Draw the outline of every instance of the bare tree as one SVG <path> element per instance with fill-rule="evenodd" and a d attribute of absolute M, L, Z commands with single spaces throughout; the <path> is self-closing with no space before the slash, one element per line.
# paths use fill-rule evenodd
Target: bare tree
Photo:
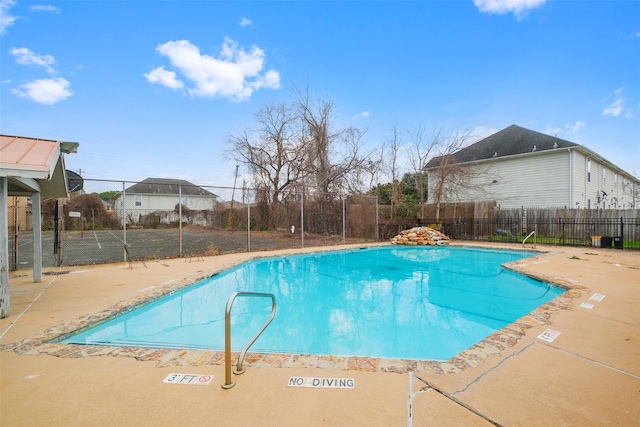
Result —
<path fill-rule="evenodd" d="M 295 102 L 302 130 L 302 137 L 305 153 L 304 167 L 305 171 L 310 178 L 306 183 L 315 189 L 320 203 L 320 212 L 322 219 L 323 229 L 326 229 L 325 211 L 334 194 L 340 193 L 353 186 L 355 181 L 367 165 L 371 154 L 362 154 L 366 133 L 355 127 L 339 128 L 335 126 L 335 110 L 332 101 L 328 99 L 311 99 L 308 90 L 296 92 Z"/>
<path fill-rule="evenodd" d="M 420 218 L 424 217 L 425 194 L 428 187 L 427 176 L 424 170 L 433 151 L 437 148 L 440 143 L 441 137 L 441 130 L 435 131 L 427 141 L 425 135 L 426 130 L 423 124 L 420 122 L 415 130 L 409 132 L 410 141 L 409 152 L 409 161 L 412 167 L 416 182 L 416 189 L 419 194 L 420 212 Z"/>
<path fill-rule="evenodd" d="M 292 104 L 277 103 L 264 105 L 256 114 L 257 127 L 253 130 L 246 129 L 239 134 L 228 136 L 229 149 L 226 156 L 250 166 L 254 186 L 267 205 L 279 205 L 291 192 L 312 190 L 320 202 L 322 221 L 325 229 L 324 211 L 333 194 L 357 187 L 364 170 L 371 170 L 372 156 L 363 152 L 366 132 L 354 127 L 338 128 L 335 124 L 335 110 L 332 102 L 327 99 L 312 99 L 307 91 L 297 91 Z"/>
<path fill-rule="evenodd" d="M 476 178 L 479 172 L 465 165 L 458 163 L 455 156 L 458 151 L 467 145 L 469 141 L 475 138 L 475 129 L 468 129 L 463 131 L 452 134 L 448 137 L 444 138 L 438 135 L 438 142 L 437 146 L 438 156 L 431 160 L 434 169 L 434 173 L 430 175 L 430 188 L 431 192 L 430 197 L 435 201 L 436 207 L 436 221 L 439 220 L 441 204 L 447 202 L 457 200 L 462 192 L 467 191 L 474 185 L 474 178 Z"/>
<path fill-rule="evenodd" d="M 313 185 L 319 193 L 325 194 L 329 192 L 335 178 L 332 168 L 333 164 L 330 157 L 332 146 L 341 136 L 342 130 L 334 130 L 334 122 L 335 114 L 332 101 L 325 99 L 311 100 L 308 89 L 304 91 L 298 91 L 296 95 L 296 107 L 302 128 L 301 136 L 305 151 L 305 167 L 314 181 L 307 184 Z"/>
<path fill-rule="evenodd" d="M 281 202 L 291 188 L 303 178 L 304 172 L 302 165 L 304 157 L 304 147 L 301 143 L 297 119 L 292 109 L 285 104 L 279 103 L 265 104 L 256 112 L 255 116 L 258 126 L 255 130 L 243 130 L 241 134 L 228 136 L 228 141 L 230 148 L 226 153 L 228 157 L 248 165 L 252 173 L 254 187 L 260 189 L 268 205 L 275 205 Z"/>
<path fill-rule="evenodd" d="M 398 168 L 398 159 L 402 138 L 397 123 L 394 123 L 391 129 L 392 134 L 391 138 L 387 142 L 388 152 L 389 154 L 388 165 L 391 175 L 391 195 L 390 200 L 391 204 L 390 211 L 391 219 L 393 219 L 395 210 L 399 204 L 400 194 L 399 188 L 400 182 Z"/>
<path fill-rule="evenodd" d="M 345 178 L 342 190 L 354 194 L 363 194 L 369 192 L 383 170 L 385 152 L 384 147 L 379 147 L 369 151 L 365 152 L 361 155 L 356 157 L 353 161 L 346 165 L 345 170 Z M 356 128 L 351 127 L 347 129 L 345 137 L 347 141 L 346 143 L 354 151 L 363 152 L 365 136 L 366 132 Z"/>

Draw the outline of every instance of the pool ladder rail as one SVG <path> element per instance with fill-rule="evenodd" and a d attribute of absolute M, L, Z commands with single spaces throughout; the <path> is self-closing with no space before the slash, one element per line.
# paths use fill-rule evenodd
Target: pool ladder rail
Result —
<path fill-rule="evenodd" d="M 523 248 L 525 248 L 525 243 L 530 237 L 535 235 L 536 233 L 535 229 L 534 231 L 533 231 L 527 235 L 522 242 Z M 535 249 L 536 243 L 535 238 L 534 236 L 533 249 Z"/>
<path fill-rule="evenodd" d="M 230 315 L 233 303 L 237 296 L 248 297 L 270 297 L 272 301 L 272 308 L 270 317 L 257 333 L 251 339 L 240 352 L 234 374 L 239 375 L 245 372 L 242 363 L 245 355 L 250 346 L 254 343 L 271 322 L 275 316 L 276 310 L 276 302 L 274 294 L 268 293 L 246 292 L 238 291 L 231 295 L 227 303 L 225 314 L 225 382 L 221 387 L 226 390 L 234 387 L 235 382 L 231 380 L 231 328 Z"/>

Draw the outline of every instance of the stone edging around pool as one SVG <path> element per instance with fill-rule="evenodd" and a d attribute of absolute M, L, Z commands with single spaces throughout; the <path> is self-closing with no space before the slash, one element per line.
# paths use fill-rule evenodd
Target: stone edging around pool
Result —
<path fill-rule="evenodd" d="M 388 359 L 365 357 L 347 357 L 277 354 L 247 353 L 243 364 L 253 367 L 307 367 L 327 369 L 401 373 L 410 372 L 428 372 L 436 374 L 456 374 L 467 368 L 480 365 L 488 356 L 499 354 L 502 350 L 514 346 L 526 333 L 530 328 L 549 324 L 551 315 L 559 310 L 570 309 L 573 300 L 582 296 L 587 292 L 586 288 L 554 278 L 534 275 L 522 269 L 523 265 L 517 261 L 504 266 L 509 269 L 547 283 L 567 289 L 565 293 L 539 307 L 530 313 L 494 333 L 446 362 L 432 361 Z M 134 298 L 114 305 L 100 312 L 52 327 L 30 338 L 18 342 L 1 345 L 0 350 L 4 352 L 12 351 L 22 355 L 45 354 L 58 357 L 75 358 L 98 356 L 131 357 L 141 361 L 155 361 L 157 367 L 214 365 L 225 365 L 224 351 L 173 349 L 153 349 L 137 347 L 116 347 L 100 345 L 83 345 L 52 342 L 100 322 L 134 309 L 143 304 L 175 292 L 194 283 L 192 279 L 172 284 L 156 290 L 152 294 Z M 214 276 L 218 272 L 201 277 L 197 281 Z M 234 360 L 239 355 L 235 351 Z"/>

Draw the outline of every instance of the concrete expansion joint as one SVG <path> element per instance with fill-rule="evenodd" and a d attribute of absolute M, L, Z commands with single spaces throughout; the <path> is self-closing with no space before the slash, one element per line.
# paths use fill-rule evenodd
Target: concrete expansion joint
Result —
<path fill-rule="evenodd" d="M 57 279 L 57 275 L 53 275 L 52 279 L 49 281 L 35 298 L 34 300 L 30 302 L 27 306 L 7 327 L 0 335 L 0 339 L 2 339 L 22 317 L 25 313 L 31 309 L 31 308 Z M 60 267 L 58 273 L 61 269 Z"/>
<path fill-rule="evenodd" d="M 590 312 L 591 315 L 617 323 L 630 326 L 633 327 L 637 327 L 638 325 L 637 323 L 629 322 L 621 320 L 620 319 L 607 316 L 600 314 L 596 312 Z"/>
<path fill-rule="evenodd" d="M 631 377 L 636 379 L 640 379 L 640 375 L 637 375 L 627 371 L 603 363 L 570 351 L 560 348 L 549 343 L 545 343 L 539 342 L 548 347 L 588 362 L 623 374 Z"/>
<path fill-rule="evenodd" d="M 527 350 L 531 347 L 537 343 L 534 341 L 529 344 L 520 350 L 506 357 L 493 367 L 484 372 L 468 384 L 462 389 L 454 392 L 451 394 L 454 395 L 466 392 L 471 386 L 477 383 L 483 379 L 487 375 L 497 369 L 508 360 L 513 357 L 515 357 L 521 354 Z"/>
<path fill-rule="evenodd" d="M 408 374 L 408 391 L 407 412 L 408 410 L 407 417 L 407 427 L 413 427 L 413 400 L 416 394 L 413 391 L 413 372 L 410 371 Z"/>
<path fill-rule="evenodd" d="M 427 391 L 431 389 L 458 405 L 462 407 L 485 420 L 495 426 L 499 427 L 503 427 L 503 425 L 489 416 L 481 412 L 477 409 L 456 397 L 452 394 L 445 391 L 439 387 L 433 384 L 417 375 L 414 376 L 427 385 L 419 391 Z"/>

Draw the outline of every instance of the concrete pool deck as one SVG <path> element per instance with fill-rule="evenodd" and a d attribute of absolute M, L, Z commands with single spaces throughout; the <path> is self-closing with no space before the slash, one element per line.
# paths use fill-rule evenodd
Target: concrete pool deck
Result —
<path fill-rule="evenodd" d="M 131 425 L 304 426 L 326 425 L 409 426 L 537 426 L 640 425 L 640 252 L 609 249 L 537 246 L 541 255 L 515 263 L 513 269 L 545 280 L 573 288 L 570 296 L 493 335 L 492 344 L 476 346 L 449 363 L 406 370 L 379 360 L 309 360 L 247 357 L 247 373 L 234 377 L 237 386 L 227 391 L 221 388 L 225 375 L 223 360 L 215 352 L 127 350 L 100 348 L 79 350 L 76 346 L 45 343 L 47 339 L 118 309 L 205 277 L 257 255 L 275 255 L 292 251 L 226 255 L 196 259 L 156 260 L 143 263 L 107 265 L 48 269 L 41 284 L 25 271 L 10 274 L 11 316 L 0 321 L 0 426 L 64 425 L 69 426 Z M 356 386 L 352 389 L 295 388 L 287 386 L 290 377 L 354 378 Z M 208 387 L 162 383 L 170 373 L 215 375 Z M 538 338 L 547 328 L 561 333 L 551 342 Z M 481 246 L 517 248 L 522 245 L 477 245 Z M 591 299 L 595 293 L 605 297 Z"/>

